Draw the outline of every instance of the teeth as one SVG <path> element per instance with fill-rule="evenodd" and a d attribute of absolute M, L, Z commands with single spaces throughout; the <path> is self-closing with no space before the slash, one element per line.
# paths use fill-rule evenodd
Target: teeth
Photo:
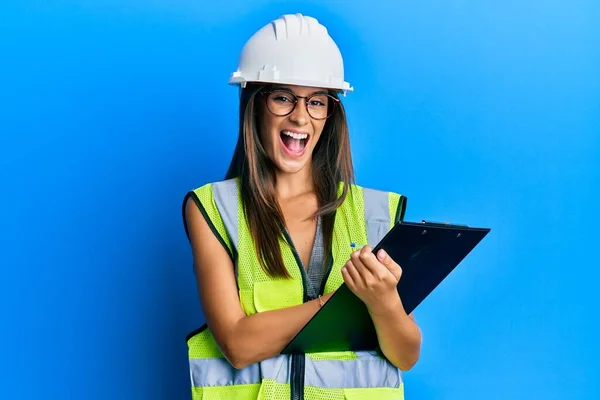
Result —
<path fill-rule="evenodd" d="M 305 139 L 309 136 L 306 134 L 301 134 L 287 131 L 283 131 L 282 133 L 295 139 Z"/>

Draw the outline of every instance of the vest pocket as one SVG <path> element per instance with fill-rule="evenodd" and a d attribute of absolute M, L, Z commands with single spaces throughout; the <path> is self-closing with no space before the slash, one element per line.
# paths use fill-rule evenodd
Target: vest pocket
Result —
<path fill-rule="evenodd" d="M 302 303 L 303 297 L 303 286 L 302 281 L 291 279 L 278 279 L 272 280 L 255 282 L 253 288 L 253 300 L 256 311 L 260 312 L 294 306 Z"/>
<path fill-rule="evenodd" d="M 249 290 L 239 290 L 240 301 L 242 308 L 246 315 L 251 315 L 257 312 L 254 305 L 254 293 L 251 289 Z"/>
<path fill-rule="evenodd" d="M 229 400 L 233 399 L 244 400 L 255 400 L 259 397 L 260 384 L 241 384 L 243 385 L 220 386 L 204 387 L 200 393 L 193 393 L 193 400 Z"/>
<path fill-rule="evenodd" d="M 399 388 L 360 388 L 344 389 L 344 400 L 369 400 L 373 399 L 382 400 L 404 400 L 404 394 L 403 385 Z"/>

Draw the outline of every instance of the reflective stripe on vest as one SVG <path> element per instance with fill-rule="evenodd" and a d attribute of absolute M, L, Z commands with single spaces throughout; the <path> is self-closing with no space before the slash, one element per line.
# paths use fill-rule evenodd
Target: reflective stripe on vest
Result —
<path fill-rule="evenodd" d="M 339 360 L 314 360 L 306 355 L 305 372 L 305 385 L 323 388 L 398 388 L 402 383 L 401 373 L 374 352 L 356 352 L 357 359 L 343 361 Z M 272 379 L 278 383 L 290 384 L 290 370 L 291 358 L 286 355 L 280 355 L 264 361 L 256 363 L 239 370 L 234 370 L 225 358 L 216 358 L 194 359 L 190 360 L 192 386 L 203 387 L 254 384 L 260 384 L 263 379 Z"/>

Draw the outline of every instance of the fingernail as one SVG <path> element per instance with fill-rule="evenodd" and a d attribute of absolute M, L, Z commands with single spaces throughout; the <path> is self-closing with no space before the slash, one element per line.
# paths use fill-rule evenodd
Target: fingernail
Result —
<path fill-rule="evenodd" d="M 381 249 L 378 254 L 379 259 L 383 260 L 385 259 L 387 255 L 385 251 L 382 249 Z"/>

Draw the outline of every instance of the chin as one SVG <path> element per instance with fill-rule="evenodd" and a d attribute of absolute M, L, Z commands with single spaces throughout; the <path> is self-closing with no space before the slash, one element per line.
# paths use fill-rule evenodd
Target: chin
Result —
<path fill-rule="evenodd" d="M 288 174 L 292 174 L 297 173 L 303 170 L 307 165 L 307 160 L 297 161 L 292 162 L 285 160 L 278 160 L 275 165 L 279 171 Z"/>

